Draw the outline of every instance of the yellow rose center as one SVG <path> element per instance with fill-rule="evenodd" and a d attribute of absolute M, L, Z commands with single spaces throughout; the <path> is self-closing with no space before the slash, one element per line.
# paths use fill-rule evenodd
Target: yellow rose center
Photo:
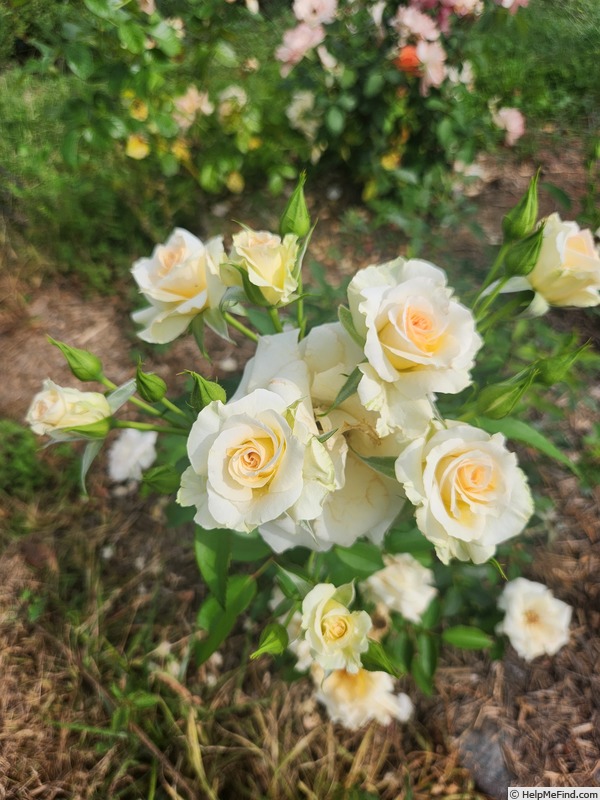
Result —
<path fill-rule="evenodd" d="M 434 352 L 438 347 L 438 342 L 439 338 L 436 326 L 431 318 L 421 310 L 408 307 L 404 313 L 404 327 L 408 338 L 421 350 L 428 353 Z"/>
<path fill-rule="evenodd" d="M 367 697 L 372 690 L 372 683 L 373 679 L 368 671 L 360 668 L 357 673 L 350 673 L 343 669 L 334 671 L 326 678 L 327 690 L 328 693 L 337 697 L 344 702 L 352 702 Z"/>
<path fill-rule="evenodd" d="M 385 350 L 389 360 L 396 369 L 411 369 L 420 366 L 410 359 L 410 344 L 414 346 L 421 355 L 429 356 L 438 351 L 443 341 L 443 330 L 440 330 L 435 319 L 423 309 L 409 305 L 403 309 L 399 310 L 395 318 L 389 318 L 378 332 L 378 338 Z"/>
<path fill-rule="evenodd" d="M 348 623 L 346 618 L 342 616 L 332 616 L 323 620 L 321 627 L 323 638 L 329 642 L 334 642 L 344 637 L 348 631 Z"/>
<path fill-rule="evenodd" d="M 157 276 L 162 278 L 169 274 L 175 266 L 184 260 L 186 253 L 186 248 L 184 243 L 168 247 L 163 246 L 159 247 L 157 256 L 160 263 L 160 267 L 157 271 Z"/>
<path fill-rule="evenodd" d="M 524 612 L 524 620 L 527 625 L 536 625 L 540 622 L 540 618 L 538 613 L 533 610 L 529 609 Z"/>
<path fill-rule="evenodd" d="M 270 437 L 256 437 L 245 441 L 227 451 L 229 460 L 228 467 L 229 474 L 237 483 L 254 488 L 259 488 L 264 486 L 271 480 L 275 473 L 283 451 L 283 446 L 277 447 L 277 442 Z"/>

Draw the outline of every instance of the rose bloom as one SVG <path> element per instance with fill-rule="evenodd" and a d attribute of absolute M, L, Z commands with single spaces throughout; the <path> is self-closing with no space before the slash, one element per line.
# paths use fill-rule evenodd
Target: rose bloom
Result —
<path fill-rule="evenodd" d="M 302 626 L 313 657 L 324 670 L 343 669 L 351 673 L 357 673 L 361 667 L 360 654 L 368 649 L 368 640 L 367 635 L 372 625 L 368 612 L 362 611 L 350 612 L 347 607 L 354 598 L 354 590 L 352 584 L 337 588 L 332 584 L 317 584 L 304 598 L 302 606 Z"/>
<path fill-rule="evenodd" d="M 438 42 L 419 41 L 417 45 L 417 55 L 422 66 L 422 74 L 420 92 L 421 96 L 427 96 L 431 87 L 439 88 L 445 79 L 447 74 L 447 70 L 445 65 L 446 57 L 446 53 L 442 45 Z"/>
<path fill-rule="evenodd" d="M 360 457 L 396 456 L 407 441 L 397 431 L 382 439 L 376 432 L 377 415 L 364 409 L 356 393 L 326 415 L 348 376 L 363 357 L 363 353 L 338 322 L 315 327 L 299 344 L 297 330 L 260 338 L 254 359 L 249 360 L 234 400 L 261 386 L 279 394 L 290 404 L 301 400 L 296 412 L 312 435 L 307 453 L 310 463 L 305 472 L 313 477 L 305 489 L 305 495 L 320 503 L 317 514 L 312 506 L 310 517 L 303 506 L 295 506 L 280 517 L 260 526 L 259 533 L 277 553 L 298 545 L 325 551 L 335 544 L 349 546 L 361 536 L 367 536 L 376 543 L 380 543 L 404 504 L 405 499 L 396 481 L 369 467 Z M 424 402 L 425 407 L 417 410 L 425 417 L 424 428 L 431 417 L 431 404 Z M 329 435 L 323 443 L 316 437 Z"/>
<path fill-rule="evenodd" d="M 263 523 L 278 517 L 298 501 L 303 491 L 305 451 L 308 434 L 304 427 L 294 419 L 286 401 L 273 392 L 258 389 L 238 400 L 224 404 L 216 400 L 201 410 L 188 438 L 187 450 L 191 465 L 183 474 L 177 500 L 181 506 L 197 506 L 195 521 L 205 529 L 224 527 L 243 532 L 252 531 Z"/>
<path fill-rule="evenodd" d="M 172 116 L 175 121 L 182 130 L 186 130 L 190 127 L 194 120 L 198 111 L 204 115 L 208 115 L 212 114 L 214 110 L 214 106 L 210 101 L 208 92 L 199 92 L 196 86 L 190 85 L 184 94 L 174 99 L 174 104 L 176 111 Z"/>
<path fill-rule="evenodd" d="M 108 475 L 114 482 L 124 482 L 130 480 L 140 481 L 142 475 L 142 471 L 149 468 L 154 462 L 156 458 L 156 441 L 159 434 L 155 431 L 141 431 L 131 428 L 122 431 L 112 444 L 108 451 Z"/>
<path fill-rule="evenodd" d="M 339 723 L 351 730 L 356 730 L 373 720 L 383 725 L 388 725 L 394 719 L 404 722 L 412 716 L 413 705 L 407 694 L 394 692 L 394 679 L 388 673 L 361 669 L 355 673 L 344 670 L 335 670 L 325 677 L 319 672 L 313 676 L 318 687 L 317 700 L 324 705 L 331 720 Z"/>
<path fill-rule="evenodd" d="M 222 238 L 216 237 L 204 244 L 194 235 L 183 229 L 176 228 L 165 244 L 156 246 L 151 257 L 140 259 L 133 264 L 132 274 L 141 292 L 150 303 L 149 307 L 133 313 L 132 319 L 145 327 L 138 335 L 144 341 L 155 343 L 170 342 L 183 333 L 193 318 L 202 312 L 213 309 L 215 314 L 225 289 L 219 277 L 219 266 L 224 257 Z M 211 325 L 211 317 L 207 314 L 207 320 Z"/>
<path fill-rule="evenodd" d="M 430 41 L 434 41 L 439 38 L 440 32 L 434 20 L 414 7 L 400 7 L 395 16 L 390 22 L 391 26 L 400 33 L 400 44 L 406 44 L 408 37 L 412 36 Z"/>
<path fill-rule="evenodd" d="M 518 578 L 506 584 L 497 606 L 506 613 L 504 619 L 496 628 L 496 632 L 506 634 L 514 648 L 521 657 L 529 661 L 543 654 L 554 655 L 569 641 L 569 627 L 573 609 L 561 600 L 556 599 L 549 588 L 540 583 L 522 578 Z"/>
<path fill-rule="evenodd" d="M 381 602 L 391 611 L 396 611 L 408 620 L 418 623 L 431 602 L 437 594 L 437 590 L 433 584 L 434 580 L 433 572 L 422 565 L 410 554 L 384 555 L 385 567 L 378 571 L 362 582 L 361 586 L 367 597 L 375 602 Z"/>
<path fill-rule="evenodd" d="M 37 435 L 48 435 L 55 441 L 84 438 L 81 433 L 65 431 L 66 428 L 85 426 L 95 423 L 112 415 L 112 411 L 106 398 L 103 394 L 96 392 L 82 392 L 76 389 L 61 387 L 48 378 L 43 383 L 43 390 L 34 396 L 26 416 L 26 421 Z"/>
<path fill-rule="evenodd" d="M 432 431 L 432 435 L 415 440 L 401 453 L 396 462 L 396 475 L 410 501 L 417 506 L 416 519 L 419 529 L 435 546 L 438 557 L 445 565 L 453 558 L 483 563 L 493 556 L 498 544 L 517 535 L 522 531 L 533 511 L 533 502 L 525 475 L 518 467 L 516 456 L 505 448 L 505 438 L 500 434 L 490 435 L 479 429 L 463 423 L 446 420 L 446 427 Z"/>
<path fill-rule="evenodd" d="M 294 14 L 297 20 L 301 22 L 307 23 L 312 26 L 316 26 L 333 22 L 335 18 L 337 9 L 337 0 L 294 0 L 293 9 Z"/>
<path fill-rule="evenodd" d="M 130 134 L 127 139 L 125 152 L 127 156 L 136 160 L 141 160 L 147 157 L 150 152 L 150 146 L 147 140 L 144 136 L 137 134 Z"/>
<path fill-rule="evenodd" d="M 313 27 L 305 23 L 300 23 L 296 28 L 289 30 L 284 33 L 283 44 L 278 47 L 275 53 L 275 57 L 284 64 L 281 70 L 282 77 L 286 77 L 290 72 L 293 66 L 299 63 L 307 52 L 321 44 L 325 38 L 325 29 L 320 25 Z"/>
<path fill-rule="evenodd" d="M 559 215 L 555 213 L 546 218 L 541 249 L 536 265 L 526 278 L 530 285 L 542 298 L 546 305 L 588 307 L 600 304 L 600 254 L 595 246 L 593 236 L 589 229 L 580 229 L 576 222 L 562 221 Z"/>
<path fill-rule="evenodd" d="M 386 264 L 367 267 L 356 274 L 348 288 L 348 299 L 355 327 L 366 339 L 364 350 L 368 363 L 360 366 L 363 377 L 358 388 L 359 397 L 366 407 L 378 411 L 381 417 L 378 429 L 380 434 L 396 428 L 404 428 L 410 436 L 424 433 L 423 418 L 411 413 L 407 401 L 421 401 L 433 392 L 457 393 L 469 385 L 474 358 L 482 343 L 471 311 L 452 298 L 452 290 L 447 286 L 444 272 L 426 261 L 397 259 Z"/>
<path fill-rule="evenodd" d="M 289 304 L 298 286 L 298 279 L 295 274 L 298 251 L 298 238 L 293 234 L 286 234 L 282 239 L 277 235 L 264 231 L 244 230 L 233 236 L 233 246 L 228 259 L 228 263 L 238 265 L 247 273 L 250 283 L 259 288 L 266 301 L 272 305 Z M 241 278 L 236 270 L 228 268 L 223 272 L 225 281 L 235 284 L 241 284 Z"/>
<path fill-rule="evenodd" d="M 500 128 L 506 131 L 505 140 L 505 144 L 510 147 L 515 145 L 519 138 L 521 138 L 525 132 L 525 119 L 522 113 L 516 108 L 502 108 L 492 112 L 492 118 L 495 125 Z"/>
<path fill-rule="evenodd" d="M 402 71 L 411 75 L 418 75 L 420 72 L 420 61 L 417 55 L 416 45 L 405 45 L 400 51 L 398 56 L 394 60 L 394 64 Z"/>

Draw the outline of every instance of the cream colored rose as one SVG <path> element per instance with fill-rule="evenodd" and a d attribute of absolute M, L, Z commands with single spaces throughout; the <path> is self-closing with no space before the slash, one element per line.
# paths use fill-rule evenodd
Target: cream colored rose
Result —
<path fill-rule="evenodd" d="M 447 286 L 444 272 L 426 261 L 397 259 L 386 264 L 368 267 L 358 272 L 349 285 L 348 298 L 354 324 L 358 332 L 366 338 L 364 351 L 368 364 L 360 367 L 364 377 L 359 386 L 359 395 L 366 407 L 378 412 L 382 418 L 380 434 L 405 425 L 414 428 L 413 411 L 407 401 L 421 400 L 434 392 L 457 393 L 469 385 L 471 368 L 482 341 L 476 331 L 474 318 L 468 309 L 452 298 L 452 290 Z"/>
<path fill-rule="evenodd" d="M 249 282 L 258 288 L 267 302 L 274 306 L 289 303 L 298 287 L 298 279 L 296 273 L 296 261 L 298 254 L 298 238 L 292 234 L 286 234 L 283 239 L 277 235 L 264 231 L 243 230 L 233 237 L 233 247 L 229 257 L 229 262 L 235 264 L 247 273 Z M 238 284 L 242 281 L 230 268 L 226 273 L 228 282 Z"/>
<path fill-rule="evenodd" d="M 433 572 L 425 567 L 409 554 L 383 555 L 385 567 L 373 574 L 362 583 L 361 587 L 366 595 L 375 602 L 381 602 L 388 609 L 399 613 L 408 620 L 418 623 L 431 602 L 438 592 L 434 584 L 434 577 Z"/>
<path fill-rule="evenodd" d="M 388 673 L 361 669 L 354 673 L 343 670 L 335 670 L 326 677 L 316 671 L 313 676 L 318 687 L 317 700 L 324 705 L 331 720 L 339 723 L 351 730 L 356 730 L 373 719 L 383 725 L 387 725 L 394 719 L 404 722 L 411 718 L 414 707 L 409 697 L 403 693 L 394 693 L 394 679 Z"/>
<path fill-rule="evenodd" d="M 361 667 L 360 654 L 368 650 L 368 640 L 367 635 L 372 625 L 369 615 L 364 611 L 350 612 L 347 607 L 354 599 L 354 591 L 351 584 L 337 588 L 332 584 L 318 584 L 305 596 L 302 607 L 302 626 L 313 657 L 324 670 L 344 669 L 351 673 L 357 673 Z"/>
<path fill-rule="evenodd" d="M 396 434 L 382 439 L 376 432 L 377 415 L 364 410 L 356 394 L 327 415 L 322 415 L 331 405 L 346 379 L 363 356 L 361 350 L 338 323 L 316 327 L 298 344 L 296 331 L 261 337 L 255 356 L 247 365 L 235 399 L 259 387 L 278 393 L 290 404 L 299 400 L 297 415 L 313 435 L 308 447 L 303 502 L 309 499 L 320 503 L 316 514 L 314 501 L 308 514 L 305 507 L 298 505 L 277 519 L 261 525 L 260 534 L 277 553 L 300 544 L 315 550 L 327 550 L 334 544 L 349 546 L 360 537 L 367 536 L 379 544 L 404 504 L 405 499 L 398 483 L 367 466 L 358 456 L 395 456 L 406 442 Z M 322 445 L 318 439 L 323 434 L 332 434 Z"/>
<path fill-rule="evenodd" d="M 591 231 L 587 229 L 581 230 L 575 222 L 563 221 L 556 212 L 546 219 L 541 250 L 536 264 L 533 270 L 526 278 L 538 294 L 551 306 L 569 306 L 584 307 L 595 306 L 600 303 L 600 255 L 595 245 Z"/>
<path fill-rule="evenodd" d="M 26 420 L 36 434 L 47 435 L 56 440 L 61 440 L 81 438 L 81 434 L 67 432 L 66 428 L 77 427 L 89 425 L 111 416 L 112 412 L 106 397 L 102 393 L 92 392 L 82 392 L 76 389 L 66 388 L 57 385 L 51 379 L 46 379 L 43 384 L 43 390 L 34 397 L 26 416 Z"/>
<path fill-rule="evenodd" d="M 219 267 L 224 257 L 222 238 L 216 237 L 204 244 L 194 235 L 183 229 L 177 227 L 164 245 L 157 245 L 150 258 L 142 258 L 135 262 L 132 268 L 132 274 L 141 292 L 149 302 L 150 306 L 134 313 L 131 317 L 145 328 L 138 334 L 142 340 L 154 343 L 170 342 L 183 333 L 194 317 L 203 312 L 218 314 L 218 306 L 225 289 L 219 275 Z M 207 314 L 207 322 L 214 328 L 214 322 Z"/>
<path fill-rule="evenodd" d="M 518 654 L 528 661 L 544 654 L 553 655 L 569 641 L 569 627 L 573 610 L 569 605 L 554 597 L 550 589 L 541 583 L 530 581 L 524 578 L 518 578 L 506 584 L 497 606 L 506 613 L 504 619 L 496 628 L 496 632 L 506 634 Z"/>
<path fill-rule="evenodd" d="M 498 544 L 517 535 L 522 531 L 533 511 L 533 502 L 525 475 L 518 467 L 516 456 L 506 449 L 504 437 L 500 434 L 490 435 L 470 425 L 447 420 L 447 428 L 435 429 L 429 437 L 421 437 L 406 447 L 396 461 L 396 475 L 410 501 L 417 506 L 416 517 L 418 528 L 435 546 L 439 558 L 446 564 L 453 558 L 483 563 L 493 556 Z"/>
<path fill-rule="evenodd" d="M 182 506 L 197 506 L 196 523 L 207 529 L 222 527 L 247 532 L 270 520 L 277 518 L 298 501 L 303 489 L 304 479 L 303 475 L 305 444 L 292 430 L 292 414 L 284 400 L 273 392 L 259 389 L 239 400 L 225 405 L 218 401 L 212 402 L 201 411 L 190 432 L 187 449 L 191 466 L 184 472 L 177 500 Z"/>

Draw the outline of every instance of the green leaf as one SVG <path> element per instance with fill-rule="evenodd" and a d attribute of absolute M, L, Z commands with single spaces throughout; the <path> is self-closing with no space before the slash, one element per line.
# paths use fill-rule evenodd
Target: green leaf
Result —
<path fill-rule="evenodd" d="M 381 473 L 387 477 L 396 480 L 395 467 L 396 458 L 392 456 L 386 457 L 364 457 L 355 451 L 351 451 L 366 464 L 374 470 Z"/>
<path fill-rule="evenodd" d="M 61 144 L 61 154 L 67 166 L 73 168 L 77 166 L 78 162 L 78 149 L 80 137 L 80 132 L 76 130 L 70 130 L 63 138 Z"/>
<path fill-rule="evenodd" d="M 340 305 L 338 308 L 338 319 L 346 331 L 361 349 L 363 349 L 365 344 L 365 340 L 358 332 L 355 327 L 351 312 L 347 307 Z"/>
<path fill-rule="evenodd" d="M 173 57 L 177 55 L 181 52 L 182 46 L 175 30 L 166 21 L 162 20 L 150 29 L 150 34 L 155 40 L 160 50 L 169 57 Z"/>
<path fill-rule="evenodd" d="M 373 71 L 368 76 L 363 89 L 364 95 L 369 98 L 379 94 L 385 83 L 384 77 L 380 71 Z"/>
<path fill-rule="evenodd" d="M 139 54 L 145 51 L 146 35 L 143 29 L 133 22 L 127 22 L 118 26 L 118 37 L 123 47 L 133 54 Z"/>
<path fill-rule="evenodd" d="M 361 654 L 361 659 L 362 667 L 369 671 L 383 671 L 395 677 L 400 677 L 401 673 L 388 654 L 381 643 L 373 640 L 369 640 L 369 646 L 366 653 Z"/>
<path fill-rule="evenodd" d="M 307 576 L 302 575 L 288 568 L 285 568 L 279 564 L 276 564 L 277 572 L 277 579 L 280 585 L 282 591 L 286 597 L 294 599 L 303 599 L 314 586 L 307 578 Z"/>
<path fill-rule="evenodd" d="M 81 462 L 80 475 L 80 479 L 83 492 L 87 497 L 87 491 L 85 483 L 87 473 L 92 463 L 100 451 L 103 445 L 103 440 L 90 441 L 84 451 Z"/>
<path fill-rule="evenodd" d="M 435 674 L 437 663 L 437 644 L 435 638 L 429 634 L 424 632 L 417 635 L 417 646 L 418 650 L 417 657 L 424 673 L 428 678 L 432 679 Z"/>
<path fill-rule="evenodd" d="M 440 618 L 441 606 L 439 599 L 436 596 L 430 603 L 421 618 L 420 625 L 424 628 L 429 629 L 435 626 Z"/>
<path fill-rule="evenodd" d="M 479 628 L 462 625 L 458 625 L 447 629 L 442 633 L 442 639 L 446 642 L 456 647 L 475 650 L 481 649 L 485 649 L 493 645 L 494 639 Z"/>
<path fill-rule="evenodd" d="M 143 473 L 142 479 L 142 483 L 150 489 L 161 494 L 173 494 L 178 490 L 181 482 L 181 476 L 178 470 L 170 464 L 165 464 L 151 467 Z"/>
<path fill-rule="evenodd" d="M 343 132 L 345 124 L 346 116 L 344 112 L 337 106 L 333 106 L 328 109 L 325 118 L 325 124 L 328 129 L 334 136 L 338 136 Z"/>
<path fill-rule="evenodd" d="M 216 651 L 232 630 L 238 617 L 248 608 L 257 591 L 256 582 L 250 576 L 240 575 L 234 575 L 229 579 L 226 595 L 225 609 L 224 610 L 214 596 L 209 596 L 201 607 L 197 617 L 197 626 L 208 632 L 207 637 L 199 642 L 195 649 L 195 654 L 198 664 L 202 664 Z"/>
<path fill-rule="evenodd" d="M 489 433 L 501 433 L 509 439 L 519 441 L 531 446 L 546 455 L 567 466 L 576 476 L 581 477 L 581 473 L 578 467 L 548 439 L 540 432 L 526 422 L 511 417 L 495 420 L 484 417 L 476 417 L 471 423 Z"/>
<path fill-rule="evenodd" d="M 271 550 L 261 537 L 258 534 L 231 532 L 231 560 L 241 562 L 253 562 L 261 560 L 271 555 Z"/>
<path fill-rule="evenodd" d="M 193 318 L 190 328 L 195 341 L 198 348 L 203 357 L 210 361 L 209 355 L 206 349 L 204 341 L 205 320 L 203 314 L 199 314 Z"/>
<path fill-rule="evenodd" d="M 287 647 L 289 639 L 287 629 L 280 623 L 274 622 L 267 625 L 263 630 L 260 637 L 258 648 L 249 656 L 252 661 L 264 654 L 278 655 L 284 652 Z"/>
<path fill-rule="evenodd" d="M 202 576 L 214 596 L 221 606 L 225 609 L 229 564 L 231 556 L 231 531 L 223 529 L 219 529 L 207 531 L 196 526 L 194 544 L 196 560 Z"/>
<path fill-rule="evenodd" d="M 315 437 L 321 444 L 323 444 L 336 433 L 339 429 L 338 427 L 327 432 Z"/>
<path fill-rule="evenodd" d="M 386 535 L 385 544 L 385 551 L 391 553 L 409 553 L 415 557 L 419 555 L 427 554 L 433 552 L 433 546 L 425 537 L 416 526 L 410 530 L 393 529 Z"/>
<path fill-rule="evenodd" d="M 410 671 L 418 687 L 425 695 L 430 696 L 433 694 L 433 682 L 431 676 L 427 675 L 423 668 L 422 664 L 419 658 L 419 654 L 417 652 L 413 657 L 411 662 Z"/>
<path fill-rule="evenodd" d="M 358 541 L 348 548 L 337 546 L 333 548 L 336 557 L 345 564 L 354 570 L 357 578 L 362 578 L 370 576 L 375 572 L 384 568 L 384 564 L 380 548 L 372 543 Z"/>
<path fill-rule="evenodd" d="M 351 374 L 350 374 L 330 407 L 322 416 L 325 416 L 340 405 L 351 396 L 356 393 L 358 385 L 362 378 L 362 374 L 358 367 L 355 367 Z"/>
<path fill-rule="evenodd" d="M 88 79 L 94 71 L 94 64 L 92 52 L 82 43 L 77 42 L 68 45 L 65 49 L 65 59 L 70 70 L 79 78 L 84 81 Z"/>

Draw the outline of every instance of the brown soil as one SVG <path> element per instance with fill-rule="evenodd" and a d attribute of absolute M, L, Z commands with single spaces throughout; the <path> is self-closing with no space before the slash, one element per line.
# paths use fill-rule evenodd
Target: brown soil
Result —
<path fill-rule="evenodd" d="M 539 471 L 556 508 L 550 544 L 536 544 L 529 578 L 541 580 L 574 607 L 571 642 L 554 658 L 525 663 L 509 648 L 504 661 L 492 663 L 482 656 L 447 654 L 436 678 L 440 699 L 419 701 L 416 722 L 406 732 L 394 724 L 387 732 L 373 725 L 365 736 L 351 736 L 325 722 L 309 699 L 305 682 L 290 692 L 267 672 L 251 669 L 244 690 L 227 682 L 214 702 L 223 705 L 265 692 L 273 704 L 255 723 L 269 741 L 270 755 L 259 756 L 234 720 L 222 718 L 205 733 L 207 775 L 223 770 L 216 745 L 229 749 L 235 768 L 248 771 L 249 785 L 263 786 L 261 775 L 277 767 L 279 749 L 286 753 L 298 744 L 295 792 L 321 800 L 333 778 L 328 763 L 343 745 L 346 773 L 381 798 L 404 798 L 406 774 L 411 775 L 415 798 L 458 796 L 476 798 L 468 772 L 458 767 L 457 759 L 470 769 L 473 781 L 492 797 L 505 797 L 505 785 L 600 786 L 600 491 L 583 494 L 576 482 L 554 467 L 539 464 Z M 93 500 L 71 512 L 73 519 L 23 509 L 34 516 L 33 533 L 7 549 L 0 562 L 0 798 L 97 798 L 114 763 L 127 752 L 116 739 L 98 755 L 80 727 L 106 727 L 110 720 L 110 701 L 102 696 L 104 682 L 66 622 L 63 630 L 50 633 L 43 619 L 32 623 L 25 613 L 31 597 L 47 593 L 56 600 L 58 578 L 65 570 L 83 580 L 103 580 L 111 590 L 104 608 L 90 609 L 89 628 L 131 620 L 148 606 L 158 586 L 163 638 L 189 640 L 197 598 L 197 581 L 192 549 L 185 532 L 165 530 L 162 504 L 111 495 L 98 466 L 91 476 Z M 59 351 L 47 342 L 46 335 L 95 352 L 103 359 L 108 374 L 117 384 L 132 376 L 135 335 L 124 300 L 118 298 L 86 300 L 66 283 L 31 286 L 5 275 L 1 280 L 0 330 L 4 353 L 0 415 L 22 421 L 32 396 L 47 376 L 64 385 L 75 384 Z M 462 230 L 447 237 L 450 256 L 484 264 L 483 248 L 498 241 L 501 217 L 523 192 L 536 166 L 508 159 L 484 161 L 484 178 L 475 201 L 486 242 Z M 347 234 L 340 221 L 344 197 L 337 201 L 311 200 L 320 221 L 309 253 L 326 266 L 332 281 L 398 253 L 398 235 L 389 231 L 371 236 Z M 213 364 L 201 360 L 193 342 L 182 338 L 166 351 L 143 350 L 145 368 L 162 374 L 174 395 L 183 390 L 182 370 L 192 368 L 208 376 L 223 377 L 250 357 L 252 346 L 212 341 Z M 543 179 L 565 190 L 575 202 L 567 217 L 576 217 L 587 185 L 580 151 L 573 146 L 558 153 L 550 149 L 539 154 Z M 185 782 L 177 784 L 177 759 L 170 754 L 152 753 L 161 765 L 161 780 L 187 797 Z M 250 218 L 232 202 L 226 214 L 254 225 L 274 226 L 275 214 L 267 210 Z M 589 424 L 574 414 L 567 421 L 576 447 Z M 193 707 L 190 689 L 171 679 L 171 690 Z M 266 797 L 289 797 L 288 789 L 275 783 Z M 591 333 L 589 317 L 578 314 L 569 318 Z M 543 193 L 542 214 L 556 209 L 550 194 Z M 318 783 L 305 765 L 320 762 Z M 137 738 L 137 746 L 150 751 L 152 744 Z M 73 537 L 76 528 L 86 532 L 84 541 Z M 112 549 L 108 561 L 99 555 L 108 545 Z M 116 781 L 109 795 L 126 785 Z"/>

